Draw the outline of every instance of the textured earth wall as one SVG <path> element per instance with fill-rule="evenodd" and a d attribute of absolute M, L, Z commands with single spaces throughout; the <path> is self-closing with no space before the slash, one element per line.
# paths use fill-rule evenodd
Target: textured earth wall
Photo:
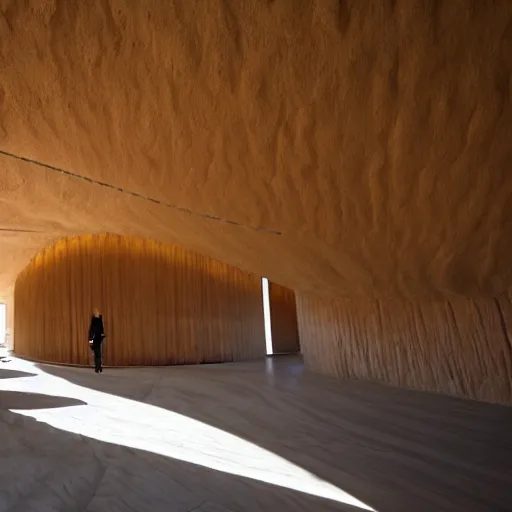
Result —
<path fill-rule="evenodd" d="M 505 294 L 499 297 L 486 299 L 457 299 L 434 302 L 415 302 L 395 299 L 387 301 L 371 300 L 329 299 L 310 296 L 297 296 L 297 303 L 302 352 L 309 368 L 319 372 L 344 378 L 353 378 L 373 380 L 397 386 L 437 392 L 494 402 L 512 403 L 512 305 L 510 296 Z"/>
<path fill-rule="evenodd" d="M 2 0 L 0 22 L 0 150 L 82 175 L 86 180 L 1 154 L 2 228 L 33 230 L 37 233 L 3 232 L 4 283 L 51 237 L 92 231 L 129 232 L 182 243 L 204 253 L 268 276 L 272 281 L 301 290 L 353 296 L 390 296 L 495 295 L 512 285 L 512 267 L 509 262 L 512 231 L 510 166 L 512 10 L 511 2 L 400 0 L 235 1 L 231 0 L 157 2 L 54 0 Z"/>
<path fill-rule="evenodd" d="M 0 0 L 0 297 L 37 250 L 64 236 L 108 232 L 145 237 L 178 244 L 259 275 L 301 293 L 347 300 L 411 300 L 430 309 L 432 301 L 492 301 L 512 288 L 512 171 L 512 80 L 512 3 L 508 0 L 485 1 L 389 0 L 248 0 L 241 2 L 230 0 L 156 2 L 56 0 Z"/>

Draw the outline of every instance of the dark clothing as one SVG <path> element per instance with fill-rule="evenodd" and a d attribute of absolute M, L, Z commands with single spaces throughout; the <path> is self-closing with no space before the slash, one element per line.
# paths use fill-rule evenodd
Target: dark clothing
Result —
<path fill-rule="evenodd" d="M 94 346 L 93 344 L 92 349 L 92 350 L 94 354 L 94 360 L 96 374 L 97 373 L 102 371 L 102 349 L 101 344 Z"/>
<path fill-rule="evenodd" d="M 91 342 L 90 347 L 94 354 L 95 369 L 96 373 L 101 372 L 102 370 L 102 344 L 104 336 L 104 330 L 103 323 L 101 315 L 98 317 L 92 316 L 89 332 L 89 341 L 93 341 Z"/>
<path fill-rule="evenodd" d="M 104 330 L 102 316 L 101 314 L 99 317 L 92 316 L 91 321 L 89 332 L 89 340 L 93 340 L 93 342 L 99 344 L 103 341 L 104 334 Z"/>

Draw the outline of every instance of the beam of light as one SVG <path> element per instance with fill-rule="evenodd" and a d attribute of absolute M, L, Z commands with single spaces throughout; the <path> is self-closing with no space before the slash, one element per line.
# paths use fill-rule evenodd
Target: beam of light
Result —
<path fill-rule="evenodd" d="M 50 409 L 10 410 L 15 413 L 34 418 L 57 429 L 81 435 L 104 442 L 142 450 L 227 473 L 260 481 L 368 510 L 375 510 L 342 490 L 279 456 L 250 442 L 217 428 L 180 414 L 159 407 L 94 390 L 71 383 L 64 379 L 46 373 L 28 361 L 13 360 L 9 367 L 38 374 L 34 377 L 1 380 L 0 390 L 35 392 L 52 396 L 64 396 L 84 401 L 88 404 Z"/>
<path fill-rule="evenodd" d="M 271 326 L 270 298 L 269 295 L 269 283 L 267 278 L 262 278 L 262 291 L 263 301 L 264 319 L 265 331 L 266 351 L 267 355 L 272 355 L 273 353 L 272 331 Z"/>

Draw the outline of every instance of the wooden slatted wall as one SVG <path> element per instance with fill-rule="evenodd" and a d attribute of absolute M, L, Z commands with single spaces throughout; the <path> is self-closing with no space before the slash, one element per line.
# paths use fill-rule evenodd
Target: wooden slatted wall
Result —
<path fill-rule="evenodd" d="M 107 339 L 105 343 L 104 360 L 105 365 L 158 365 L 232 361 L 263 356 L 265 352 L 264 329 L 260 277 L 179 247 L 148 240 L 112 235 L 96 235 L 64 239 L 38 254 L 17 278 L 15 290 L 15 353 L 41 361 L 87 365 L 90 357 L 87 340 L 91 309 L 97 306 L 103 314 Z"/>

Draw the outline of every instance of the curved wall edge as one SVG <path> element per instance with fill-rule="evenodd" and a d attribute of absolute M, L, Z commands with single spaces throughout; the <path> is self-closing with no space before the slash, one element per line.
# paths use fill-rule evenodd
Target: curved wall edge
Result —
<path fill-rule="evenodd" d="M 15 289 L 15 354 L 36 360 L 65 364 L 89 365 L 91 356 L 87 338 L 92 307 L 98 307 L 102 311 L 107 336 L 104 346 L 104 364 L 108 366 L 191 364 L 233 361 L 263 357 L 265 353 L 264 327 L 260 277 L 185 249 L 149 240 L 108 234 L 66 238 L 38 253 L 17 278 Z"/>

